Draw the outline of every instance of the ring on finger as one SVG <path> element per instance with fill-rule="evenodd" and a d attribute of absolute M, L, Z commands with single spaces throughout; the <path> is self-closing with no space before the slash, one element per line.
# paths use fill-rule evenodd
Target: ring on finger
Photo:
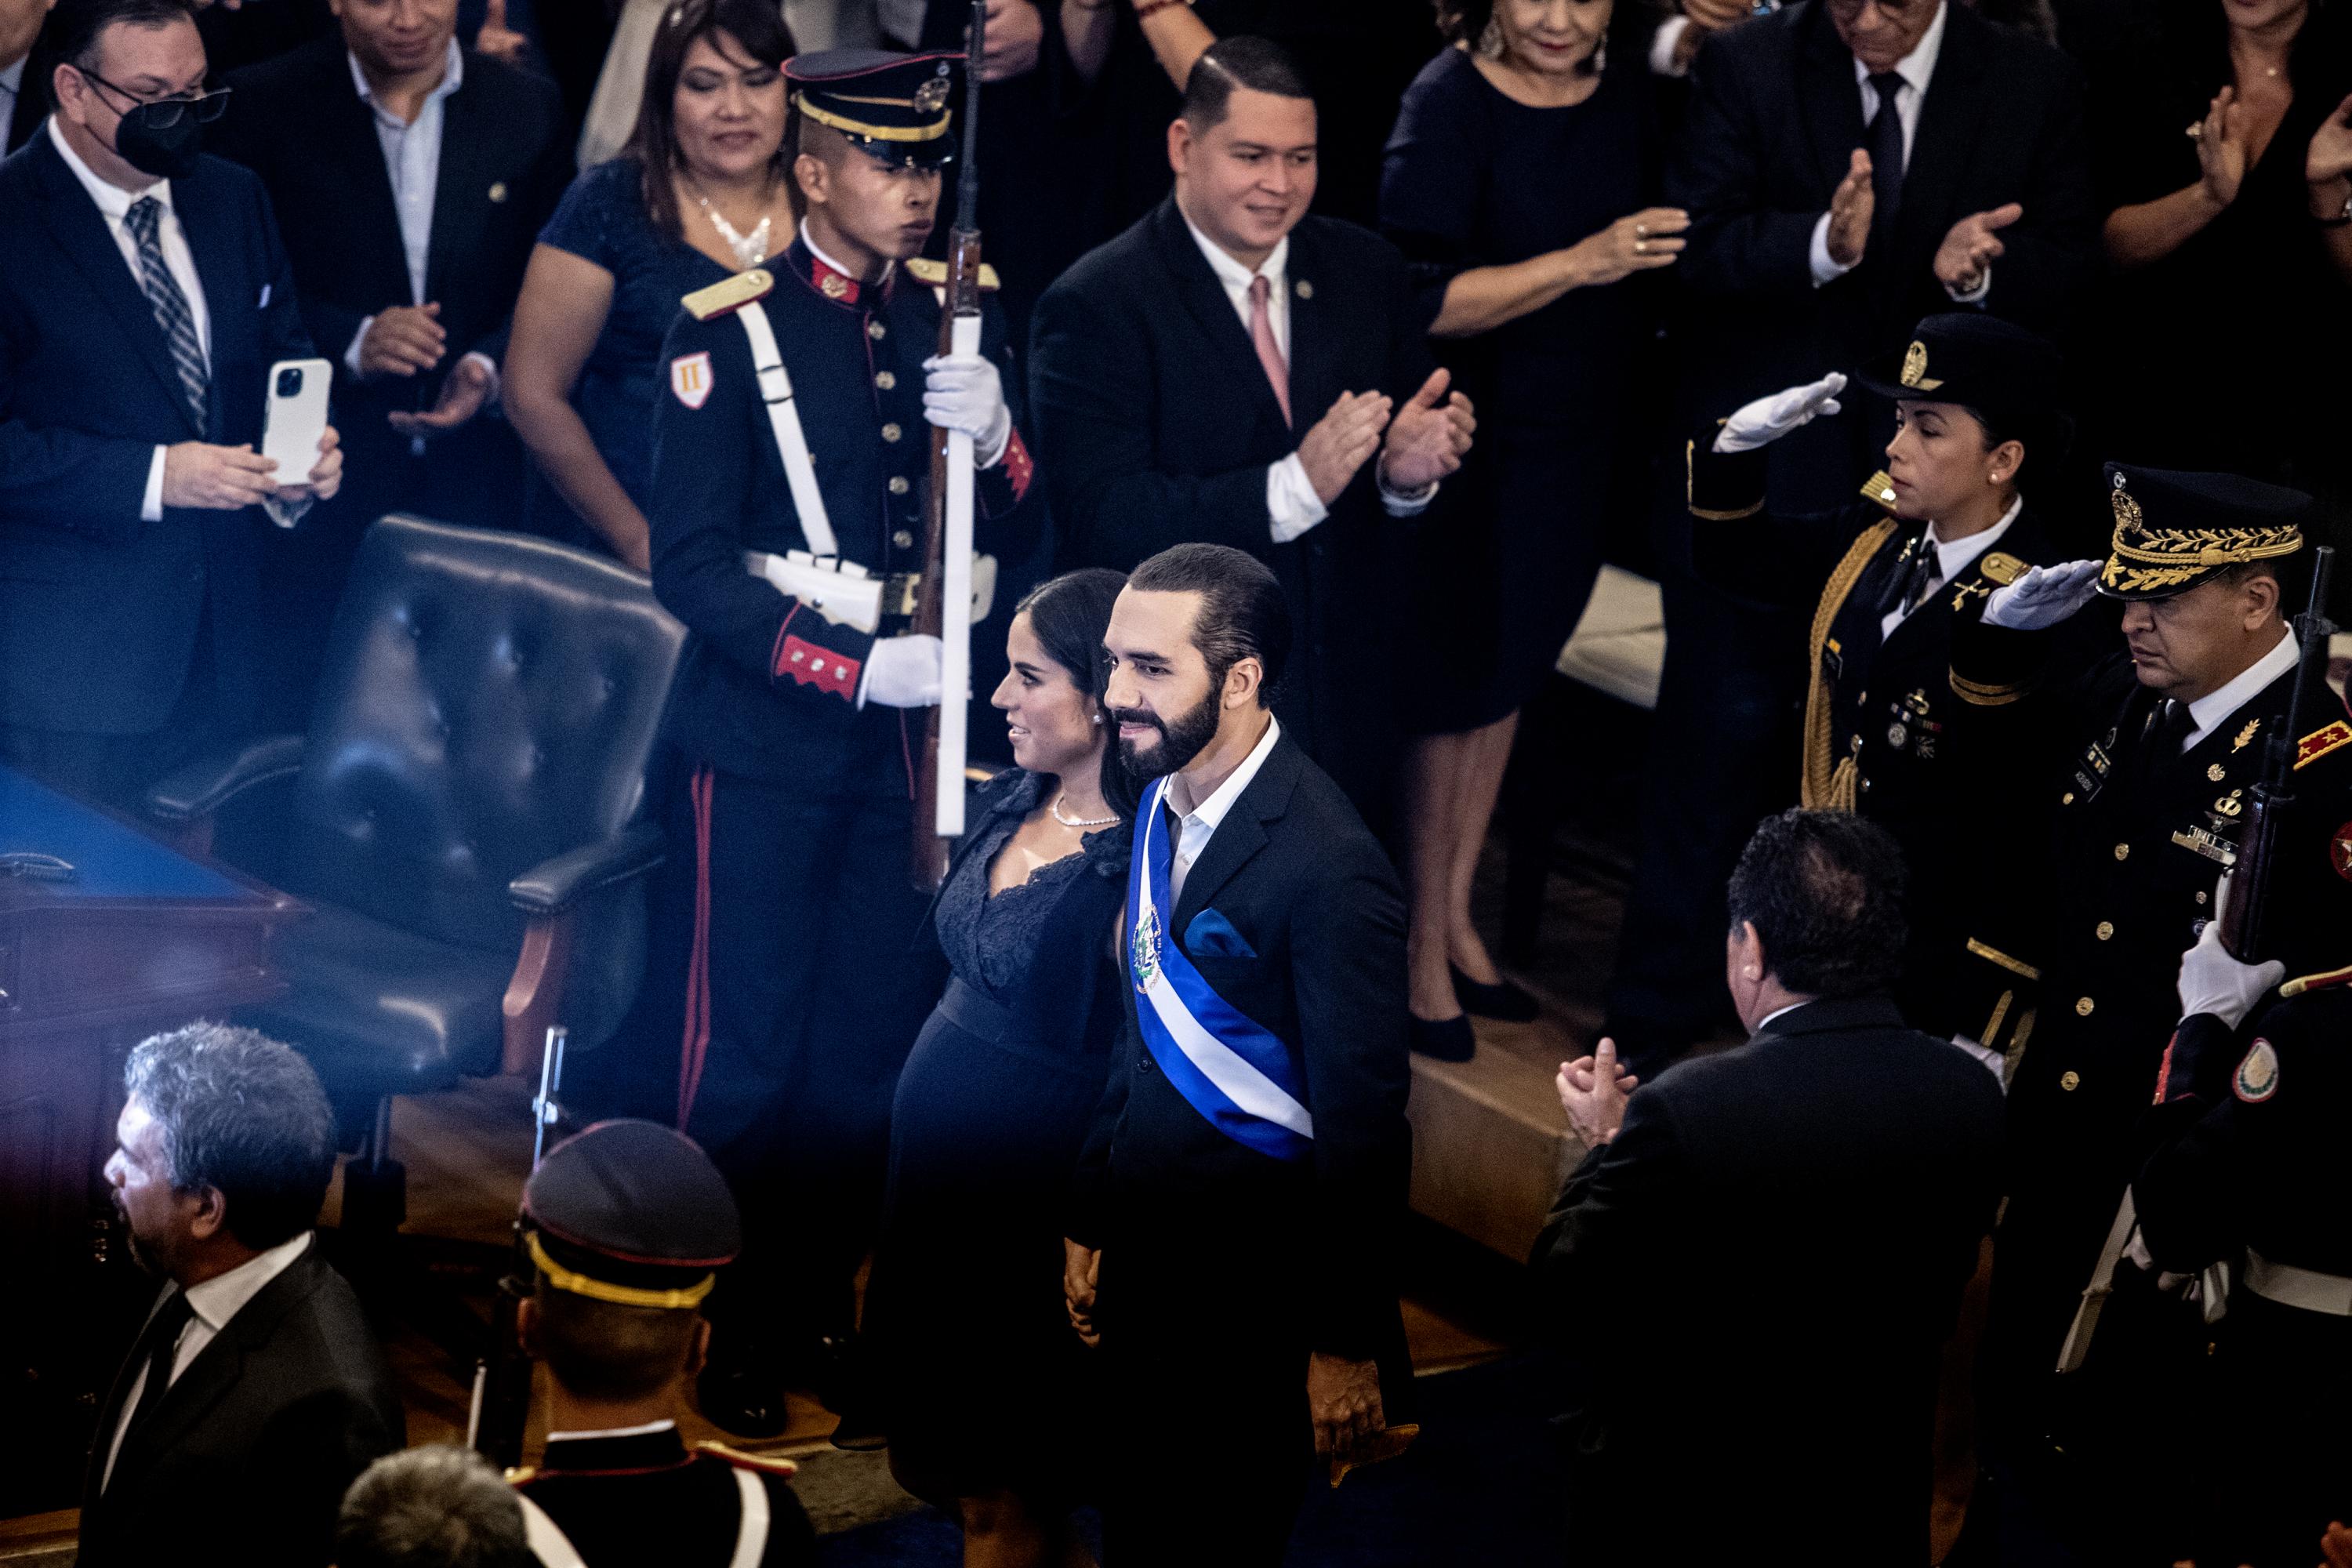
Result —
<path fill-rule="evenodd" d="M 1646 239 L 1649 232 L 1645 225 L 1636 224 L 1634 231 L 1637 240 Z"/>
<path fill-rule="evenodd" d="M 1646 239 L 1637 239 L 1633 250 L 1636 255 L 1642 255 L 1646 254 Z"/>
<path fill-rule="evenodd" d="M 2185 134 L 2193 142 L 2201 141 L 2206 128 L 2202 121 L 2191 122 L 2187 128 Z"/>

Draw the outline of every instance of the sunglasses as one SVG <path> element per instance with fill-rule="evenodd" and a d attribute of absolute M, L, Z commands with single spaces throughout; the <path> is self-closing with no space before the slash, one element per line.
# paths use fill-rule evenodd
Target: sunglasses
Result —
<path fill-rule="evenodd" d="M 232 89 L 225 88 L 147 100 L 88 69 L 76 67 L 80 75 L 96 85 L 130 100 L 131 107 L 121 112 L 126 120 L 136 114 L 152 130 L 164 130 L 177 125 L 184 113 L 200 124 L 216 121 L 224 112 Z"/>

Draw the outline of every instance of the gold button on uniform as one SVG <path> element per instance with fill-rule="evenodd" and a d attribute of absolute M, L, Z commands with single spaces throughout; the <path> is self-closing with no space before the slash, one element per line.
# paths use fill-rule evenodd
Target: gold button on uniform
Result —
<path fill-rule="evenodd" d="M 2097 939 L 2103 942 L 2110 940 L 2114 933 L 2115 928 L 2112 922 L 2103 921 L 2096 925 L 2095 933 Z"/>
<path fill-rule="evenodd" d="M 894 531 L 892 535 L 892 543 L 896 548 L 908 549 L 912 547 L 914 540 L 910 531 L 902 529 Z"/>
<path fill-rule="evenodd" d="M 896 443 L 902 437 L 902 429 L 896 422 L 884 424 L 880 428 L 881 438 L 887 443 Z"/>
<path fill-rule="evenodd" d="M 887 370 L 877 372 L 875 378 L 875 384 L 879 390 L 887 391 L 894 389 L 897 384 L 895 374 Z"/>
<path fill-rule="evenodd" d="M 887 489 L 890 494 L 897 496 L 902 496 L 908 493 L 910 488 L 908 479 L 903 476 L 894 476 L 888 480 Z"/>
<path fill-rule="evenodd" d="M 2062 1090 L 2072 1092 L 2078 1087 L 2081 1080 L 2078 1073 L 2073 1070 L 2068 1070 L 2062 1075 L 2059 1081 Z"/>
<path fill-rule="evenodd" d="M 2128 843 L 2118 843 L 2114 848 L 2114 857 L 2118 862 L 2126 860 L 2130 853 L 2130 847 Z"/>
<path fill-rule="evenodd" d="M 866 331 L 870 339 L 879 341 L 887 336 L 887 329 L 886 323 L 877 319 L 867 321 Z"/>
<path fill-rule="evenodd" d="M 2088 1016 L 2095 1011 L 2095 1000 L 2087 995 L 2078 999 L 2074 1009 L 2079 1016 Z"/>

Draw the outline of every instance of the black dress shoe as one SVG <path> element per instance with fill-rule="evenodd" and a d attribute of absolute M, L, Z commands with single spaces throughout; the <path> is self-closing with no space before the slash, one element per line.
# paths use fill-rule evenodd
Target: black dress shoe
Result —
<path fill-rule="evenodd" d="M 1467 1016 L 1460 1016 L 1448 1019 L 1433 1021 L 1409 1015 L 1409 1045 L 1412 1052 L 1433 1059 L 1451 1062 L 1467 1062 L 1475 1053 L 1475 1036 Z"/>
<path fill-rule="evenodd" d="M 790 1425 L 784 1378 L 780 1370 L 724 1365 L 707 1364 L 697 1383 L 698 1404 L 705 1419 L 737 1436 L 763 1438 L 781 1436 Z"/>
<path fill-rule="evenodd" d="M 1499 1021 L 1531 1022 L 1540 1015 L 1540 1004 L 1529 992 L 1507 979 L 1493 984 L 1476 982 L 1449 964 L 1456 997 L 1468 1013 Z"/>

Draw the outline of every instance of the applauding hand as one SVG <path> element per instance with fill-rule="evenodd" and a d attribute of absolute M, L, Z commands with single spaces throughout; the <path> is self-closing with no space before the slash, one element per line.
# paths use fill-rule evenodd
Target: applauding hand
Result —
<path fill-rule="evenodd" d="M 1996 232 L 2017 222 L 2024 214 L 2021 205 L 2011 202 L 1994 209 L 1969 215 L 1954 225 L 1940 245 L 1932 264 L 1937 279 L 1954 294 L 1972 294 L 1983 284 L 1985 271 L 2006 249 Z"/>
<path fill-rule="evenodd" d="M 2313 216 L 2332 219 L 2341 214 L 2347 193 L 2347 181 L 2352 181 L 2352 96 L 2347 96 L 2314 134 L 2307 147 L 2305 176 L 2319 203 Z"/>
<path fill-rule="evenodd" d="M 1459 392 L 1447 396 L 1451 373 L 1443 368 L 1436 370 L 1390 424 L 1381 473 L 1390 489 L 1406 493 L 1417 492 L 1458 469 L 1470 447 L 1476 424 L 1470 401 Z"/>
<path fill-rule="evenodd" d="M 1872 163 L 1867 152 L 1857 148 L 1851 154 L 1848 172 L 1832 195 L 1825 239 L 1829 257 L 1841 268 L 1851 269 L 1862 261 L 1875 208 Z"/>
<path fill-rule="evenodd" d="M 1311 486 L 1325 507 L 1332 505 L 1379 447 L 1389 420 L 1391 404 L 1386 395 L 1375 391 L 1359 394 L 1344 392 L 1302 439 L 1297 454 Z"/>
<path fill-rule="evenodd" d="M 447 432 L 465 425 L 485 406 L 491 386 L 492 374 L 483 359 L 470 355 L 458 363 L 445 379 L 433 410 L 423 412 L 394 411 L 387 416 L 389 425 L 404 435 L 416 436 Z"/>
<path fill-rule="evenodd" d="M 1565 254 L 1580 287 L 1596 287 L 1614 283 L 1635 272 L 1663 268 L 1675 263 L 1686 242 L 1680 237 L 1689 226 L 1688 214 L 1680 208 L 1653 207 L 1630 214 L 1570 247 Z"/>
<path fill-rule="evenodd" d="M 411 376 L 437 365 L 446 349 L 446 334 L 437 319 L 440 308 L 436 301 L 422 305 L 388 307 L 372 319 L 361 341 L 358 358 L 362 376 L 388 375 Z"/>
<path fill-rule="evenodd" d="M 1613 1040 L 1603 1037 L 1592 1055 L 1562 1063 L 1555 1084 L 1571 1131 L 1589 1148 L 1612 1142 L 1622 1125 L 1627 1100 L 1638 1086 L 1638 1077 L 1620 1066 Z"/>
<path fill-rule="evenodd" d="M 2227 207 L 2234 202 L 2251 161 L 2246 135 L 2244 106 L 2237 100 L 2234 87 L 2226 86 L 2210 101 L 2208 116 L 2191 130 L 2200 166 L 2200 187 L 2217 207 Z"/>

